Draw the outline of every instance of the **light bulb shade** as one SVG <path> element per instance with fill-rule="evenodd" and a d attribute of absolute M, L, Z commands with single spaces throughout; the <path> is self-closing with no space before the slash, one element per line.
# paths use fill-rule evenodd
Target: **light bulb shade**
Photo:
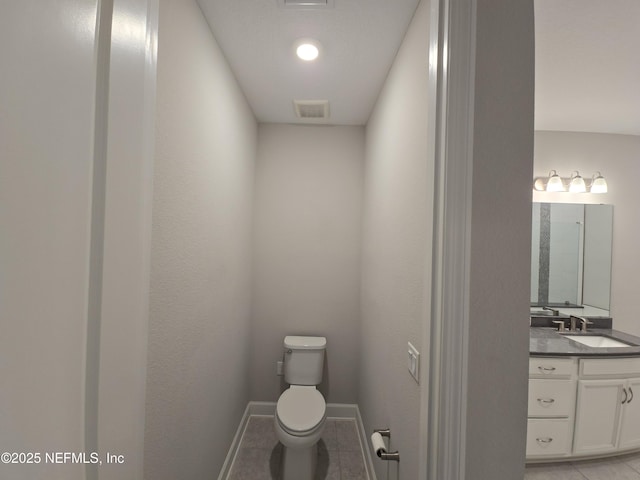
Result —
<path fill-rule="evenodd" d="M 584 179 L 580 176 L 578 172 L 575 172 L 575 175 L 572 175 L 569 187 L 569 193 L 583 193 L 587 191 L 586 186 Z"/>
<path fill-rule="evenodd" d="M 547 179 L 542 177 L 541 177 L 534 179 L 534 184 L 533 186 L 534 190 L 539 191 L 545 191 L 546 189 Z"/>
<path fill-rule="evenodd" d="M 606 181 L 602 175 L 598 171 L 597 176 L 594 176 L 590 191 L 592 193 L 607 193 L 608 187 Z"/>
<path fill-rule="evenodd" d="M 565 188 L 561 178 L 554 169 L 550 173 L 549 178 L 546 189 L 547 192 L 558 192 L 565 191 Z"/>

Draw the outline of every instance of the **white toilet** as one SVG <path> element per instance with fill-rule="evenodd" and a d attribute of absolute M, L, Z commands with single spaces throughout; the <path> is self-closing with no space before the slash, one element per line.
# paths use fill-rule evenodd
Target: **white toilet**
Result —
<path fill-rule="evenodd" d="M 284 377 L 290 387 L 282 393 L 278 400 L 274 419 L 276 434 L 279 440 L 284 446 L 281 473 L 281 480 L 314 480 L 317 461 L 317 444 L 323 432 L 326 416 L 326 404 L 322 395 L 316 388 L 322 379 L 326 338 L 305 336 L 286 336 L 284 340 Z"/>

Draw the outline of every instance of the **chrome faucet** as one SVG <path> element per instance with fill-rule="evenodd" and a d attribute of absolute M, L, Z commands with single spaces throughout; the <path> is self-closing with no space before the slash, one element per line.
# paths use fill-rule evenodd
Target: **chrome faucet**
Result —
<path fill-rule="evenodd" d="M 570 331 L 572 332 L 576 332 L 576 325 L 578 318 L 572 315 L 570 315 Z"/>
<path fill-rule="evenodd" d="M 587 331 L 587 326 L 594 323 L 583 317 L 580 317 L 571 315 L 570 318 L 570 331 L 574 331 L 573 332 L 577 331 L 576 326 L 577 321 L 579 321 L 581 326 L 580 331 L 586 333 Z"/>
<path fill-rule="evenodd" d="M 554 309 L 548 306 L 544 306 L 543 305 L 542 310 L 546 310 L 551 311 L 553 316 L 559 316 L 560 313 L 558 309 Z"/>
<path fill-rule="evenodd" d="M 593 322 L 583 317 L 580 317 L 581 325 L 582 326 L 581 331 L 586 333 L 587 331 L 587 326 L 593 324 Z"/>
<path fill-rule="evenodd" d="M 557 325 L 559 333 L 560 332 L 565 332 L 566 330 L 566 328 L 564 320 L 553 320 L 553 324 Z"/>

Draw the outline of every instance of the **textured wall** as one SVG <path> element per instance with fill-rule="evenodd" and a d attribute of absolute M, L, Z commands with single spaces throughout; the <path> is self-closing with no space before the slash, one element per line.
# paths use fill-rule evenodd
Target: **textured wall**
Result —
<path fill-rule="evenodd" d="M 638 159 L 640 158 L 640 136 L 573 132 L 538 131 L 535 135 L 535 176 L 547 176 L 550 169 L 555 169 L 563 176 L 569 176 L 572 170 L 578 170 L 584 178 L 588 177 L 600 170 L 608 182 L 609 192 L 605 194 L 551 194 L 544 192 L 534 192 L 534 201 L 593 203 L 613 204 L 613 241 L 611 295 L 611 311 L 616 329 L 622 330 L 640 336 L 640 323 L 636 315 L 637 281 L 637 273 L 640 269 L 640 255 L 637 250 L 640 240 L 640 223 L 638 219 L 637 206 L 640 202 L 640 195 L 637 185 Z"/>
<path fill-rule="evenodd" d="M 355 403 L 359 344 L 359 279 L 362 190 L 364 158 L 364 128 L 260 124 L 256 173 L 254 241 L 255 261 L 254 296 L 252 316 L 251 400 L 276 401 L 282 389 L 281 378 L 276 376 L 276 361 L 282 358 L 282 342 L 285 335 L 325 335 L 328 342 L 324 381 L 320 388 L 328 402 Z"/>
<path fill-rule="evenodd" d="M 427 126 L 428 90 L 429 1 L 422 1 L 417 10 L 367 126 L 366 135 L 367 143 L 363 234 L 361 360 L 358 400 L 366 430 L 389 426 L 392 431 L 392 448 L 401 451 L 402 463 L 398 464 L 375 461 L 376 473 L 379 479 L 418 479 L 420 389 L 407 370 L 407 344 L 408 340 L 423 353 L 421 369 L 428 368 L 426 346 L 421 344 L 423 326 L 430 303 L 430 278 L 425 278 L 425 262 L 431 252 L 433 213 L 433 167 L 428 160 Z"/>
<path fill-rule="evenodd" d="M 469 356 L 467 390 L 466 478 L 476 480 L 524 478 L 524 465 L 527 405 L 528 351 L 529 333 L 527 324 L 530 290 L 531 211 L 531 179 L 533 160 L 534 64 L 534 32 L 533 3 L 529 0 L 490 0 L 477 3 L 472 200 L 470 268 Z"/>
<path fill-rule="evenodd" d="M 250 302 L 250 238 L 253 178 L 256 149 L 257 127 L 255 120 L 194 0 L 162 0 L 160 8 L 156 148 L 154 187 L 151 287 L 145 452 L 145 479 L 216 479 L 249 398 L 249 378 L 248 373 Z"/>

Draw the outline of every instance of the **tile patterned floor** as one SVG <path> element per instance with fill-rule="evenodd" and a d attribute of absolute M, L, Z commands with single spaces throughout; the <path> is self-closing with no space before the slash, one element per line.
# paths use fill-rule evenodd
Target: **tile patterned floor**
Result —
<path fill-rule="evenodd" d="M 363 454 L 354 420 L 327 418 L 323 435 L 318 444 L 318 462 L 316 476 L 316 480 L 368 480 L 364 462 Z M 228 479 L 233 480 L 275 480 L 279 479 L 282 446 L 278 441 L 274 431 L 273 416 L 251 416 L 246 427 L 242 440 Z"/>
<path fill-rule="evenodd" d="M 527 465 L 525 472 L 525 480 L 640 480 L 640 454 L 636 453 L 607 459 L 590 460 L 558 464 L 547 464 Z"/>
<path fill-rule="evenodd" d="M 335 419 L 327 418 L 323 435 L 318 445 L 318 463 L 316 480 L 368 480 L 355 421 L 346 419 Z M 279 480 L 282 446 L 277 440 L 274 429 L 272 416 L 251 416 L 246 427 L 237 455 L 229 476 L 228 480 Z M 603 459 L 551 464 L 533 464 L 526 467 L 524 480 L 640 480 L 640 453 Z"/>

